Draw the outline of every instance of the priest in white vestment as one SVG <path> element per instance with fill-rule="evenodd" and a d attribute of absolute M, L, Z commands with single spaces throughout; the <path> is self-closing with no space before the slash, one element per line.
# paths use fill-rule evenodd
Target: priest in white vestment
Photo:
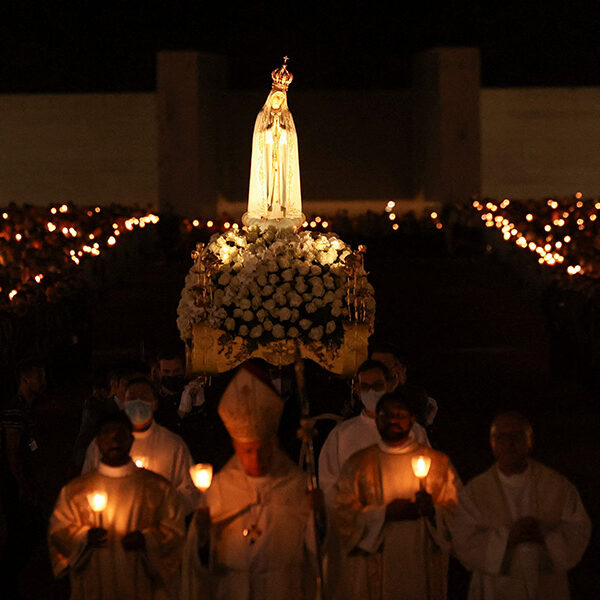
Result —
<path fill-rule="evenodd" d="M 233 378 L 220 401 L 219 413 L 233 440 L 235 455 L 216 476 L 206 494 L 206 506 L 197 511 L 189 530 L 184 555 L 183 578 L 183 600 L 298 600 L 314 598 L 316 575 L 315 542 L 312 513 L 306 489 L 307 476 L 278 449 L 275 437 L 283 403 L 264 375 L 248 362 Z"/>
<path fill-rule="evenodd" d="M 372 600 L 442 600 L 446 598 L 447 574 L 450 545 L 449 526 L 456 503 L 460 481 L 447 456 L 415 442 L 408 436 L 415 417 L 400 391 L 383 395 L 376 408 L 376 422 L 381 438 L 379 442 L 353 455 L 345 464 L 337 482 L 333 511 L 336 529 L 342 543 L 343 573 L 335 589 L 335 598 L 347 600 L 368 598 Z M 430 457 L 431 465 L 422 490 L 413 470 L 412 459 L 420 456 Z"/>
<path fill-rule="evenodd" d="M 490 469 L 469 482 L 461 492 L 453 532 L 456 553 L 465 566 L 473 572 L 469 592 L 469 600 L 565 600 L 569 598 L 567 571 L 578 563 L 589 542 L 591 523 L 575 488 L 564 476 L 528 457 L 532 447 L 532 430 L 527 420 L 521 414 L 511 412 L 498 415 L 492 425 L 490 440 L 496 462 Z"/>
<path fill-rule="evenodd" d="M 124 410 L 132 422 L 134 440 L 131 452 L 131 456 L 135 464 L 163 476 L 173 484 L 179 496 L 185 514 L 191 513 L 199 501 L 199 494 L 190 478 L 189 470 L 193 463 L 189 449 L 182 438 L 154 421 L 153 414 L 158 405 L 156 395 L 150 382 L 144 378 L 138 377 L 130 381 L 127 385 L 125 393 Z M 96 440 L 93 440 L 87 450 L 82 472 L 84 474 L 98 467 L 100 460 L 100 453 Z"/>
<path fill-rule="evenodd" d="M 185 534 L 184 514 L 173 486 L 161 476 L 135 466 L 128 455 L 133 440 L 130 421 L 121 413 L 106 418 L 101 424 L 97 438 L 102 458 L 98 468 L 73 480 L 61 490 L 50 520 L 48 539 L 51 562 L 56 578 L 69 574 L 72 600 L 164 600 L 177 598 L 182 551 Z M 102 504 L 94 505 L 94 495 L 103 497 L 106 505 L 100 513 L 95 513 L 91 507 L 102 508 Z"/>
<path fill-rule="evenodd" d="M 335 496 L 335 484 L 347 459 L 358 451 L 379 442 L 380 438 L 375 419 L 375 409 L 378 401 L 386 392 L 390 392 L 395 384 L 391 379 L 388 369 L 383 363 L 373 360 L 367 360 L 358 369 L 356 374 L 357 388 L 363 407 L 362 412 L 357 416 L 338 424 L 330 433 L 322 447 L 319 457 L 319 485 L 325 495 L 326 503 L 330 506 Z M 415 422 L 410 430 L 409 437 L 420 445 L 430 446 L 426 430 L 422 426 Z"/>

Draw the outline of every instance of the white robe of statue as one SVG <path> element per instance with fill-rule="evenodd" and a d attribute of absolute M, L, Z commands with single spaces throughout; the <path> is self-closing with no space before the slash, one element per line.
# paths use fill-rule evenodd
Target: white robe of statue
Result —
<path fill-rule="evenodd" d="M 392 448 L 380 442 L 355 454 L 346 462 L 336 485 L 336 496 L 333 507 L 333 516 L 337 532 L 340 538 L 343 565 L 342 576 L 335 587 L 335 598 L 341 600 L 398 600 L 441 600 L 446 599 L 447 571 L 450 548 L 449 530 L 452 514 L 457 502 L 457 493 L 461 483 L 446 455 L 413 442 L 399 448 Z M 386 505 L 393 499 L 402 498 L 414 501 L 420 483 L 413 473 L 411 461 L 415 455 L 431 456 L 431 467 L 425 482 L 425 490 L 432 495 L 436 515 L 432 522 L 424 517 L 412 521 L 385 522 Z"/>
<path fill-rule="evenodd" d="M 181 437 L 158 424 L 154 421 L 147 430 L 142 432 L 133 431 L 134 441 L 130 453 L 133 460 L 141 461 L 143 467 L 161 475 L 172 483 L 179 495 L 185 514 L 189 514 L 197 505 L 199 498 L 199 492 L 195 487 L 189 473 L 189 469 L 193 462 L 189 449 Z M 82 472 L 84 474 L 98 467 L 100 463 L 100 453 L 95 440 L 92 440 L 87 450 Z"/>
<path fill-rule="evenodd" d="M 331 505 L 335 496 L 335 486 L 344 464 L 353 454 L 361 450 L 379 442 L 380 436 L 376 426 L 375 419 L 370 417 L 363 411 L 357 416 L 337 424 L 330 433 L 324 443 L 319 456 L 319 486 L 323 490 L 327 505 Z M 422 445 L 430 447 L 429 441 L 426 430 L 415 421 L 408 436 L 414 441 Z"/>
<path fill-rule="evenodd" d="M 468 483 L 461 492 L 453 528 L 453 539 L 457 556 L 466 567 L 473 572 L 469 593 L 469 600 L 567 600 L 569 596 L 567 571 L 579 562 L 590 539 L 591 523 L 575 488 L 566 478 L 549 468 L 530 459 L 527 470 L 522 474 L 509 477 L 502 474 L 496 465 Z M 544 541 L 544 545 L 528 543 L 509 548 L 507 544 L 510 528 L 516 519 L 532 516 L 539 520 Z"/>
<path fill-rule="evenodd" d="M 305 219 L 302 208 L 297 134 L 292 116 L 288 108 L 286 92 L 275 88 L 270 93 L 261 111 L 256 118 L 253 136 L 250 180 L 248 202 L 248 210 L 242 219 L 245 225 L 282 225 L 299 226 Z"/>
<path fill-rule="evenodd" d="M 169 482 L 159 475 L 137 467 L 131 462 L 121 467 L 110 467 L 100 462 L 99 468 L 73 480 L 61 490 L 50 520 L 48 539 L 51 563 L 56 577 L 69 574 L 71 583 L 71 600 L 163 600 L 177 598 L 181 557 L 185 535 L 184 515 L 175 491 Z M 106 547 L 89 549 L 86 544 L 88 529 L 99 526 L 99 517 L 90 508 L 88 494 L 101 490 L 107 494 L 107 504 L 102 516 L 102 526 L 108 531 Z M 121 545 L 121 537 L 135 530 L 141 531 L 145 539 L 145 550 L 127 551 Z"/>
<path fill-rule="evenodd" d="M 272 471 L 267 476 L 256 478 L 248 477 L 244 472 L 238 459 L 235 455 L 216 476 L 206 495 L 211 521 L 209 565 L 203 564 L 198 554 L 199 532 L 194 518 L 189 530 L 184 553 L 182 595 L 184 600 L 307 600 L 315 598 L 316 565 L 314 532 L 312 514 L 307 501 L 306 476 L 280 451 L 276 451 Z"/>

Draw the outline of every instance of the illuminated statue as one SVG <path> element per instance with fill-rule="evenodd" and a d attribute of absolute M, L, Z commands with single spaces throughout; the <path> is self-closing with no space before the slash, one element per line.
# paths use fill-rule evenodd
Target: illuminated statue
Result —
<path fill-rule="evenodd" d="M 294 77 L 287 69 L 287 56 L 282 67 L 272 72 L 272 89 L 261 111 L 256 118 L 253 137 L 248 207 L 248 211 L 243 217 L 243 223 L 247 225 L 262 224 L 288 226 L 299 226 L 305 220 L 302 209 L 297 136 L 292 116 L 287 104 L 287 90 Z"/>

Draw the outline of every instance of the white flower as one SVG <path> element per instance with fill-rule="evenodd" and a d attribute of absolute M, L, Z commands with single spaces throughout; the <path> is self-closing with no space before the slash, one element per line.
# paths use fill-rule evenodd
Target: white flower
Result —
<path fill-rule="evenodd" d="M 270 311 L 274 309 L 276 306 L 275 300 L 272 298 L 270 298 L 264 302 L 263 305 L 263 306 L 265 309 Z"/>
<path fill-rule="evenodd" d="M 293 291 L 292 292 L 288 294 L 288 302 L 291 307 L 297 307 L 301 305 L 302 301 L 302 297 L 297 293 Z"/>
<path fill-rule="evenodd" d="M 281 269 L 288 269 L 291 265 L 291 261 L 286 257 L 280 257 L 278 261 L 279 265 Z"/>
<path fill-rule="evenodd" d="M 242 316 L 243 311 L 239 308 L 235 308 L 233 311 L 233 316 L 234 318 L 238 318 Z"/>
<path fill-rule="evenodd" d="M 252 308 L 255 309 L 259 308 L 262 304 L 262 299 L 258 296 L 254 296 L 252 299 L 251 304 L 252 302 Z"/>
<path fill-rule="evenodd" d="M 323 297 L 323 302 L 326 303 L 331 303 L 334 301 L 335 297 L 334 293 L 330 290 L 328 291 L 327 291 Z"/>
<path fill-rule="evenodd" d="M 290 319 L 291 322 L 296 322 L 299 318 L 300 314 L 299 310 L 295 309 L 292 309 Z"/>
<path fill-rule="evenodd" d="M 256 313 L 257 320 L 258 319 L 261 323 L 266 318 L 267 314 L 267 312 L 262 308 L 260 308 Z"/>
<path fill-rule="evenodd" d="M 325 331 L 327 334 L 331 334 L 336 328 L 336 324 L 334 321 L 330 321 L 326 323 Z"/>
<path fill-rule="evenodd" d="M 285 269 L 281 274 L 282 279 L 285 281 L 292 281 L 294 277 L 294 272 L 290 269 Z"/>
<path fill-rule="evenodd" d="M 235 320 L 232 318 L 227 318 L 225 321 L 225 326 L 226 330 L 231 331 L 235 328 Z"/>
<path fill-rule="evenodd" d="M 283 326 L 280 324 L 276 324 L 275 326 L 274 324 L 272 331 L 273 337 L 279 339 L 283 338 L 285 334 L 285 330 Z"/>
<path fill-rule="evenodd" d="M 245 310 L 243 313 L 242 317 L 244 321 L 249 322 L 253 320 L 254 318 L 254 314 L 253 312 L 249 310 Z"/>
<path fill-rule="evenodd" d="M 224 286 L 228 285 L 231 280 L 231 276 L 227 273 L 222 273 L 218 279 L 218 284 L 222 286 Z"/>
<path fill-rule="evenodd" d="M 238 334 L 243 337 L 248 335 L 249 331 L 249 329 L 246 325 L 242 325 L 239 327 Z"/>
<path fill-rule="evenodd" d="M 312 292 L 315 297 L 319 297 L 323 296 L 324 292 L 324 288 L 323 288 L 320 283 L 319 285 L 312 288 Z"/>
<path fill-rule="evenodd" d="M 262 288 L 264 288 L 267 284 L 267 278 L 265 274 L 260 274 L 256 279 L 257 284 Z"/>
<path fill-rule="evenodd" d="M 261 336 L 263 332 L 263 327 L 260 325 L 255 325 L 250 331 L 250 337 L 253 338 L 257 338 Z"/>
<path fill-rule="evenodd" d="M 286 307 L 282 307 L 279 311 L 279 316 L 280 320 L 284 321 L 289 320 L 291 316 L 291 312 L 289 308 Z"/>
<path fill-rule="evenodd" d="M 265 266 L 266 266 L 267 271 L 274 273 L 278 271 L 279 269 L 277 262 L 274 260 L 269 260 Z"/>
<path fill-rule="evenodd" d="M 286 298 L 284 294 L 279 292 L 273 296 L 273 300 L 280 306 L 282 306 L 286 304 Z"/>
<path fill-rule="evenodd" d="M 297 268 L 298 273 L 301 275 L 307 275 L 310 271 L 310 265 L 305 262 L 302 262 Z"/>
<path fill-rule="evenodd" d="M 273 324 L 271 320 L 270 319 L 266 319 L 263 324 L 264 329 L 267 331 L 272 330 L 273 326 Z"/>
<path fill-rule="evenodd" d="M 263 287 L 261 291 L 262 296 L 268 296 L 272 295 L 274 291 L 274 287 L 270 285 L 267 285 Z"/>
<path fill-rule="evenodd" d="M 333 305 L 331 309 L 331 315 L 336 318 L 340 316 L 342 312 L 341 307 L 339 307 L 335 305 Z"/>
<path fill-rule="evenodd" d="M 320 275 L 322 271 L 321 267 L 317 265 L 311 265 L 310 270 L 311 274 L 314 275 Z"/>
<path fill-rule="evenodd" d="M 289 338 L 297 338 L 299 335 L 299 330 L 295 327 L 290 327 L 288 330 L 287 334 Z"/>
<path fill-rule="evenodd" d="M 317 307 L 314 301 L 308 303 L 305 308 L 306 308 L 306 312 L 310 314 L 316 312 L 317 308 Z"/>
<path fill-rule="evenodd" d="M 243 298 L 239 303 L 239 307 L 244 310 L 249 309 L 251 306 L 251 301 L 247 298 Z"/>
<path fill-rule="evenodd" d="M 275 273 L 271 273 L 268 278 L 270 284 L 275 285 L 279 282 L 279 277 Z"/>
<path fill-rule="evenodd" d="M 323 336 L 323 328 L 322 326 L 312 327 L 308 334 L 309 338 L 316 341 L 320 340 Z"/>
<path fill-rule="evenodd" d="M 302 319 L 299 323 L 300 327 L 305 330 L 309 329 L 312 325 L 312 323 L 310 320 L 306 319 Z"/>
<path fill-rule="evenodd" d="M 308 287 L 304 281 L 298 281 L 298 278 L 296 278 L 296 283 L 295 287 L 297 292 L 300 294 L 304 293 L 308 288 Z"/>
<path fill-rule="evenodd" d="M 323 276 L 323 283 L 325 287 L 329 289 L 333 289 L 335 287 L 335 283 L 333 277 L 329 274 L 327 274 Z"/>

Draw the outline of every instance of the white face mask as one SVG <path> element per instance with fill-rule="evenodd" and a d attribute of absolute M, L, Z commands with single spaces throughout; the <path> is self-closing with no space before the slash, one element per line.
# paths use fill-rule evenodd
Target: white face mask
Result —
<path fill-rule="evenodd" d="M 360 399 L 363 405 L 367 411 L 374 413 L 378 402 L 381 397 L 386 393 L 385 390 L 380 391 L 372 390 L 360 393 Z"/>
<path fill-rule="evenodd" d="M 153 403 L 138 399 L 128 400 L 125 404 L 124 410 L 127 415 L 134 426 L 140 426 L 146 424 L 152 419 L 153 413 Z"/>

